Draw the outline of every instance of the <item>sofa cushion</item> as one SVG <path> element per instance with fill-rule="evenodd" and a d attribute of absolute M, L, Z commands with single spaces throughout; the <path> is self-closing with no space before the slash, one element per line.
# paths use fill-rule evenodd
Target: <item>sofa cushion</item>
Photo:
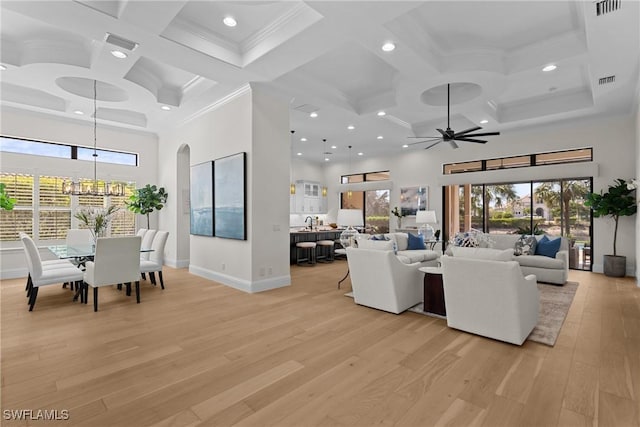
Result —
<path fill-rule="evenodd" d="M 533 267 L 549 269 L 564 269 L 564 263 L 561 259 L 546 257 L 548 256 L 534 255 L 523 255 L 516 258 L 516 260 L 521 266 L 528 267 Z"/>
<path fill-rule="evenodd" d="M 489 237 L 491 244 L 489 247 L 496 249 L 500 249 L 502 250 L 515 247 L 515 244 L 520 237 L 520 235 L 516 234 L 490 234 Z"/>
<path fill-rule="evenodd" d="M 436 260 L 439 256 L 438 252 L 430 250 L 412 250 L 398 251 L 397 255 L 400 260 L 406 263 L 422 262 Z M 403 261 L 408 259 L 408 262 Z"/>
<path fill-rule="evenodd" d="M 500 261 L 511 261 L 513 258 L 514 249 L 512 248 L 502 250 L 489 248 L 473 248 L 452 246 L 452 252 L 454 257 L 478 259 Z"/>
<path fill-rule="evenodd" d="M 408 250 L 421 250 L 426 249 L 426 246 L 424 240 L 421 235 L 416 236 L 411 233 L 408 233 Z"/>
<path fill-rule="evenodd" d="M 370 239 L 371 240 L 387 241 L 390 240 L 388 237 L 383 234 L 378 234 L 376 235 L 372 235 Z"/>
<path fill-rule="evenodd" d="M 402 251 L 407 250 L 408 246 L 408 237 L 407 233 L 399 232 L 395 232 L 397 233 L 388 233 L 383 236 L 390 238 L 388 239 L 394 241 L 395 241 L 397 246 L 398 251 Z"/>
<path fill-rule="evenodd" d="M 534 255 L 537 242 L 536 236 L 528 235 L 523 235 L 515 242 L 514 251 L 514 256 L 529 255 Z"/>
<path fill-rule="evenodd" d="M 558 238 L 551 240 L 545 235 L 537 243 L 535 251 L 535 255 L 541 255 L 552 258 L 556 258 L 555 257 L 560 248 L 561 242 L 561 238 Z"/>
<path fill-rule="evenodd" d="M 358 240 L 358 248 L 363 249 L 367 249 L 382 250 L 389 251 L 393 250 L 393 242 L 384 240 L 361 239 L 362 240 Z"/>

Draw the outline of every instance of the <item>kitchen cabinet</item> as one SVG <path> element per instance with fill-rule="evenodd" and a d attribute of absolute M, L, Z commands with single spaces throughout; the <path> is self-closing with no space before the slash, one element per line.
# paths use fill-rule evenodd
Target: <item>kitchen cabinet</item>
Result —
<path fill-rule="evenodd" d="M 290 206 L 291 213 L 327 213 L 327 198 L 325 194 L 323 197 L 321 183 L 309 181 L 297 181 L 295 185 L 296 187 L 296 193 L 291 195 Z"/>

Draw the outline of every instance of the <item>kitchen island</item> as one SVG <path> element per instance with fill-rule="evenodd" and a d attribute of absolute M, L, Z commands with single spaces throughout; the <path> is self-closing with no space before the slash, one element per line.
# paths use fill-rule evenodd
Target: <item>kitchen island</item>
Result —
<path fill-rule="evenodd" d="M 343 230 L 329 230 L 307 231 L 292 230 L 290 233 L 290 264 L 296 264 L 296 244 L 300 242 L 316 242 L 322 240 L 331 240 L 335 241 L 338 240 Z"/>

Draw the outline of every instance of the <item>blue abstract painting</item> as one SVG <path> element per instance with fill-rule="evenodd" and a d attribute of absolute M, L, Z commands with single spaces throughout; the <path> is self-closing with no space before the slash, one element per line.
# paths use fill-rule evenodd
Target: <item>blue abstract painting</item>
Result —
<path fill-rule="evenodd" d="M 193 235 L 214 236 L 213 206 L 213 169 L 214 165 L 213 161 L 208 161 L 191 167 L 190 184 L 190 233 Z"/>
<path fill-rule="evenodd" d="M 214 208 L 215 236 L 224 238 L 246 240 L 246 177 L 245 173 L 246 161 L 246 152 L 236 154 L 215 160 L 214 173 Z"/>

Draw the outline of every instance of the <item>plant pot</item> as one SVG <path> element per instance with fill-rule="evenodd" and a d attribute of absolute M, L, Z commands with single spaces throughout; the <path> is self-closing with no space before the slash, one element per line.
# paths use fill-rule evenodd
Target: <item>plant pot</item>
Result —
<path fill-rule="evenodd" d="M 626 256 L 603 255 L 604 262 L 603 269 L 605 275 L 612 277 L 624 277 L 626 274 Z"/>

